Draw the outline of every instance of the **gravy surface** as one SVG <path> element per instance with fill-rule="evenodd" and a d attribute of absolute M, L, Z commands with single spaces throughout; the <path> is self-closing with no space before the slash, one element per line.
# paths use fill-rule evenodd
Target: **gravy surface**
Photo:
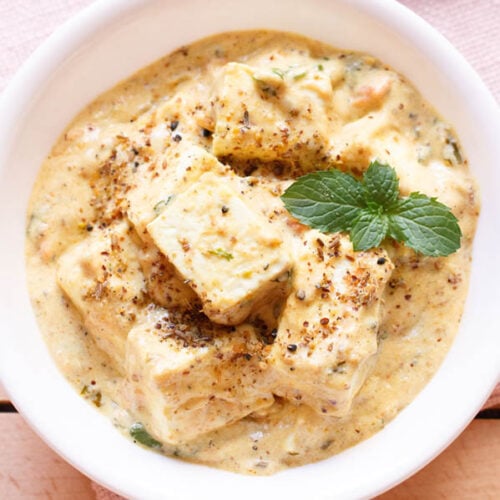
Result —
<path fill-rule="evenodd" d="M 286 82 L 303 82 L 317 73 L 328 72 L 333 92 L 327 103 L 332 115 L 330 153 L 308 160 L 306 167 L 291 154 L 284 163 L 271 157 L 257 160 L 233 157 L 230 151 L 221 160 L 234 167 L 239 176 L 259 179 L 263 190 L 256 189 L 251 202 L 263 212 L 274 209 L 275 198 L 269 196 L 270 185 L 284 185 L 311 169 L 339 168 L 359 175 L 374 157 L 393 166 L 398 173 L 402 195 L 418 190 L 447 204 L 459 220 L 463 235 L 461 250 L 446 258 L 426 258 L 390 241 L 382 245 L 395 267 L 383 293 L 376 364 L 354 399 L 349 413 L 342 417 L 321 414 L 309 407 L 277 396 L 273 405 L 185 443 L 162 446 L 165 454 L 241 473 L 265 474 L 327 458 L 375 434 L 409 404 L 438 369 L 457 331 L 467 290 L 473 236 L 479 211 L 476 190 L 454 132 L 405 78 L 369 55 L 340 50 L 293 34 L 257 31 L 220 34 L 180 49 L 139 72 L 96 99 L 76 117 L 56 143 L 38 174 L 28 211 L 26 253 L 30 294 L 40 328 L 58 367 L 81 394 L 108 416 L 125 434 L 137 419 L 124 392 L 124 375 L 98 346 L 83 324 L 81 316 L 56 281 L 58 260 L 71 246 L 84 240 L 102 224 L 113 224 L 124 188 L 109 172 L 103 173 L 103 164 L 122 153 L 121 144 L 130 140 L 139 149 L 132 161 L 139 174 L 151 155 L 165 147 L 165 143 L 187 141 L 210 152 L 214 138 L 213 93 L 224 67 L 232 61 L 263 71 L 254 78 L 279 86 Z"/>

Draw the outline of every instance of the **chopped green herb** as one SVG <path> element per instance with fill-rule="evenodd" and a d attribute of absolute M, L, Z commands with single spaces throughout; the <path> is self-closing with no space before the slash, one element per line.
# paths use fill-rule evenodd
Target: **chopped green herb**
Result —
<path fill-rule="evenodd" d="M 451 146 L 451 150 L 453 155 L 453 158 L 457 164 L 462 164 L 463 160 L 459 147 L 456 140 L 451 135 L 446 139 L 446 143 Z"/>
<path fill-rule="evenodd" d="M 232 260 L 235 257 L 230 253 L 221 248 L 217 248 L 217 249 L 208 251 L 208 254 L 216 256 L 220 258 L 222 258 L 228 261 Z"/>
<path fill-rule="evenodd" d="M 305 77 L 307 73 L 305 70 L 304 72 L 294 75 L 293 78 L 295 80 L 299 80 Z"/>
<path fill-rule="evenodd" d="M 323 64 L 319 64 L 317 67 L 319 71 L 323 71 L 324 69 L 324 68 Z"/>
<path fill-rule="evenodd" d="M 272 68 L 271 71 L 278 76 L 283 80 L 287 71 L 282 70 L 278 68 Z"/>
<path fill-rule="evenodd" d="M 379 246 L 386 236 L 403 243 L 420 253 L 430 256 L 446 256 L 456 251 L 460 246 L 461 232 L 458 221 L 449 208 L 434 198 L 415 192 L 406 197 L 399 197 L 399 182 L 396 172 L 392 167 L 373 161 L 364 175 L 362 181 L 357 180 L 354 176 L 335 170 L 315 172 L 301 177 L 289 187 L 281 197 L 288 211 L 301 222 L 325 233 L 345 231 L 349 233 L 355 251 L 360 251 Z"/>
<path fill-rule="evenodd" d="M 80 395 L 85 396 L 85 398 L 89 400 L 97 407 L 101 407 L 102 403 L 102 393 L 88 385 L 84 385 L 80 391 Z"/>
<path fill-rule="evenodd" d="M 154 212 L 158 215 L 161 213 L 171 200 L 173 197 L 173 195 L 169 195 L 166 199 L 162 200 L 161 199 L 158 203 L 157 202 L 153 208 Z"/>
<path fill-rule="evenodd" d="M 162 444 L 151 436 L 146 430 L 143 424 L 139 422 L 136 422 L 130 426 L 129 432 L 132 438 L 136 441 L 148 447 L 153 448 L 161 448 Z"/>

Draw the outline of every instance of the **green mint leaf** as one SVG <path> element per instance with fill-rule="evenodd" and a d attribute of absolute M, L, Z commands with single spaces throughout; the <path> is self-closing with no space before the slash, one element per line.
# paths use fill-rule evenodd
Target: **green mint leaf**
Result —
<path fill-rule="evenodd" d="M 362 184 L 352 176 L 336 170 L 329 170 L 305 175 L 293 183 L 284 193 L 281 197 L 287 209 L 293 216 L 306 225 L 324 232 L 331 232 L 348 231 L 366 204 Z"/>
<path fill-rule="evenodd" d="M 391 167 L 373 160 L 369 166 L 363 177 L 363 183 L 365 187 L 367 199 L 368 203 L 379 205 L 385 208 L 389 208 L 397 201 L 399 193 L 399 181 L 395 170 Z"/>
<path fill-rule="evenodd" d="M 368 250 L 375 247 L 378 247 L 386 235 L 389 224 L 387 216 L 371 212 L 367 210 L 363 210 L 354 223 L 350 233 L 350 237 L 355 251 L 361 251 Z"/>
<path fill-rule="evenodd" d="M 148 447 L 153 448 L 161 448 L 162 444 L 151 436 L 146 430 L 143 424 L 139 422 L 134 422 L 129 429 L 129 433 L 134 440 Z"/>
<path fill-rule="evenodd" d="M 413 193 L 408 197 L 399 200 L 389 216 L 389 235 L 396 240 L 401 241 L 414 250 L 428 256 L 447 256 L 460 248 L 461 231 L 457 219 L 448 207 L 436 200 L 419 193 Z"/>
<path fill-rule="evenodd" d="M 288 188 L 281 197 L 287 210 L 297 219 L 310 227 L 326 233 L 348 231 L 355 250 L 365 250 L 378 246 L 388 236 L 427 256 L 447 256 L 460 248 L 461 232 L 458 221 L 449 208 L 436 200 L 419 193 L 412 193 L 408 198 L 399 198 L 399 181 L 395 170 L 390 166 L 374 161 L 370 165 L 361 182 L 351 175 L 335 170 L 315 172 L 301 177 Z"/>

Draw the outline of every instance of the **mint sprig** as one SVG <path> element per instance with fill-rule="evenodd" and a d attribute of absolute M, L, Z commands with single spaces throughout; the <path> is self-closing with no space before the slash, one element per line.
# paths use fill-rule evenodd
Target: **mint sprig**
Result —
<path fill-rule="evenodd" d="M 301 222 L 324 233 L 341 232 L 348 232 L 355 251 L 367 250 L 379 246 L 385 238 L 390 237 L 427 256 L 446 256 L 458 250 L 462 234 L 456 218 L 448 207 L 434 198 L 415 192 L 406 197 L 399 197 L 399 181 L 395 170 L 388 165 L 373 160 L 360 182 L 353 176 L 338 170 L 320 171 L 305 175 L 292 184 L 281 197 L 288 211 Z"/>

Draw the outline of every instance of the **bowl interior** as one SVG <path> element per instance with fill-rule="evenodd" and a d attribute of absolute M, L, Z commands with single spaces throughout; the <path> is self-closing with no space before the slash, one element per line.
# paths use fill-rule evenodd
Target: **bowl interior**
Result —
<path fill-rule="evenodd" d="M 500 142 L 496 138 L 500 122 L 496 104 L 476 75 L 447 42 L 420 19 L 396 2 L 363 0 L 258 0 L 235 2 L 230 0 L 134 1 L 103 0 L 96 3 L 58 31 L 33 56 L 11 84 L 0 103 L 0 198 L 2 202 L 0 221 L 3 234 L 0 301 L 1 320 L 0 375 L 15 404 L 45 440 L 76 467 L 117 492 L 133 497 L 154 498 L 165 496 L 184 499 L 216 494 L 219 498 L 285 495 L 289 498 L 349 498 L 373 495 L 399 482 L 430 460 L 461 431 L 483 402 L 497 380 L 500 360 L 496 335 L 499 322 L 496 312 L 500 297 L 495 281 L 500 274 L 500 260 L 495 256 L 500 237 L 500 196 L 495 196 L 500 174 L 495 162 L 500 156 Z M 298 32 L 337 46 L 372 53 L 408 77 L 457 131 L 481 188 L 483 207 L 475 245 L 470 293 L 459 334 L 441 369 L 415 401 L 382 431 L 361 444 L 323 462 L 280 473 L 271 477 L 246 477 L 174 460 L 143 450 L 121 436 L 112 425 L 79 397 L 55 368 L 35 324 L 25 285 L 24 254 L 25 212 L 30 191 L 39 166 L 71 118 L 94 97 L 142 67 L 179 46 L 221 31 L 264 28 Z"/>

